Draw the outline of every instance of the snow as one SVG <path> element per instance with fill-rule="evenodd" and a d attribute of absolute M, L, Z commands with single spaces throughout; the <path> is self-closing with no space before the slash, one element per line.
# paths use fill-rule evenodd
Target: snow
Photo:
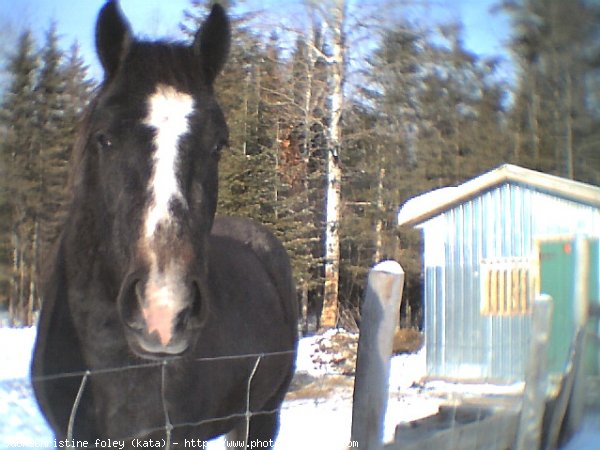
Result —
<path fill-rule="evenodd" d="M 399 225 L 403 224 L 407 221 L 421 216 L 446 204 L 449 198 L 453 198 L 461 193 L 461 188 L 456 186 L 452 186 L 450 187 L 445 187 L 430 191 L 410 199 L 403 204 L 398 213 L 397 220 Z"/>
<path fill-rule="evenodd" d="M 296 371 L 299 379 L 308 379 L 316 393 L 304 398 L 293 398 L 286 401 L 282 408 L 280 432 L 275 446 L 276 450 L 298 450 L 306 448 L 340 450 L 349 446 L 352 411 L 352 377 L 343 374 L 345 365 L 341 362 L 345 357 L 327 355 L 321 350 L 341 335 L 334 329 L 323 335 L 300 339 Z M 53 436 L 37 407 L 29 380 L 29 369 L 32 349 L 35 339 L 35 328 L 10 329 L 0 327 L 0 448 L 8 448 L 17 445 L 21 448 L 54 448 Z M 385 426 L 386 441 L 392 440 L 396 424 L 400 421 L 410 420 L 436 413 L 441 400 L 433 396 L 425 399 L 419 397 L 411 386 L 423 377 L 425 368 L 424 352 L 411 355 L 402 355 L 393 358 L 391 363 L 390 396 Z M 222 438 L 209 443 L 207 448 L 211 450 L 222 450 L 225 446 Z M 350 340 L 357 339 L 356 335 L 347 333 Z"/>
<path fill-rule="evenodd" d="M 29 375 L 29 368 L 31 352 L 35 339 L 36 333 L 35 328 L 0 328 L 0 380 L 5 380 L 21 378 L 27 378 Z"/>
<path fill-rule="evenodd" d="M 52 441 L 53 436 L 40 413 L 29 381 L 29 369 L 32 349 L 35 339 L 35 328 L 0 328 L 0 448 L 6 448 L 21 444 L 25 448 Z"/>
<path fill-rule="evenodd" d="M 405 273 L 402 268 L 398 262 L 391 260 L 387 260 L 379 263 L 373 268 L 374 271 L 383 272 L 391 274 L 398 275 Z"/>
<path fill-rule="evenodd" d="M 297 450 L 311 448 L 318 450 L 341 450 L 349 447 L 352 412 L 353 377 L 347 373 L 353 363 L 352 359 L 357 335 L 330 329 L 326 334 L 300 339 L 294 387 L 282 407 L 280 432 L 275 446 L 275 450 Z M 29 368 L 32 348 L 35 338 L 35 328 L 12 329 L 0 327 L 0 448 L 55 448 L 52 434 L 37 407 L 29 381 Z M 421 382 L 426 373 L 425 353 L 422 349 L 419 353 L 399 355 L 392 358 L 390 367 L 389 396 L 387 412 L 384 425 L 384 442 L 392 441 L 396 424 L 422 418 L 436 413 L 440 405 L 455 397 L 474 396 L 485 394 L 508 394 L 522 392 L 522 384 L 507 386 L 460 384 L 444 382 Z M 597 447 L 585 446 L 589 442 L 598 442 L 598 427 L 591 426 L 587 433 L 576 436 L 581 447 L 568 447 L 589 449 Z M 222 450 L 225 444 L 221 438 L 210 442 L 206 448 L 213 450 Z"/>

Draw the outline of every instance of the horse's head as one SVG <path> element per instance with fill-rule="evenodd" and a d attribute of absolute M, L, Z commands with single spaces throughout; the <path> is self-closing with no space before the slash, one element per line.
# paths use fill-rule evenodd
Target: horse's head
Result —
<path fill-rule="evenodd" d="M 224 64 L 229 47 L 230 35 L 228 20 L 221 6 L 215 5 L 191 45 L 136 41 L 116 2 L 110 1 L 101 9 L 96 28 L 96 46 L 105 74 L 104 82 L 88 118 L 88 131 L 84 149 L 85 168 L 77 181 L 89 192 L 88 199 L 95 203 L 86 207 L 97 212 L 94 221 L 102 227 L 103 243 L 99 250 L 119 288 L 117 307 L 130 347 L 141 356 L 150 357 L 179 354 L 189 346 L 194 329 L 200 326 L 208 308 L 205 249 L 216 209 L 219 153 L 228 136 L 225 120 L 213 94 L 212 83 Z"/>

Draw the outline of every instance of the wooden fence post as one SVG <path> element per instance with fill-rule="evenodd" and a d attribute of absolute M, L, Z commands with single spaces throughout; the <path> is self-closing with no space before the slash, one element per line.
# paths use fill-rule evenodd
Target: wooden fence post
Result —
<path fill-rule="evenodd" d="M 584 342 L 586 331 L 585 327 L 579 327 L 576 332 L 570 348 L 569 357 L 566 368 L 554 406 L 550 412 L 545 449 L 548 450 L 557 448 L 561 437 L 565 433 L 569 435 L 577 430 L 583 413 L 584 401 L 581 391 L 585 386 L 585 382 L 582 382 L 582 362 L 584 347 Z"/>
<path fill-rule="evenodd" d="M 353 447 L 363 450 L 378 450 L 383 448 L 383 422 L 387 405 L 390 363 L 394 333 L 397 325 L 404 281 L 404 271 L 396 261 L 385 261 L 372 268 L 369 274 L 367 288 L 361 311 L 360 333 L 357 353 L 356 372 L 354 387 L 351 438 Z"/>
<path fill-rule="evenodd" d="M 549 295 L 542 294 L 536 298 L 533 305 L 531 337 L 532 341 L 530 346 L 528 363 L 526 367 L 524 396 L 516 442 L 516 450 L 524 450 L 539 449 L 541 444 L 541 435 L 547 391 L 547 354 L 550 332 L 553 306 L 552 299 Z"/>

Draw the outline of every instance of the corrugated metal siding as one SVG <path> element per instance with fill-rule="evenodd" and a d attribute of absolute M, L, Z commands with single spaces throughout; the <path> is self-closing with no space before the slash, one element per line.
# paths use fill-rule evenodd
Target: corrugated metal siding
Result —
<path fill-rule="evenodd" d="M 597 236 L 600 232 L 600 210 L 556 197 L 514 184 L 505 184 L 445 212 L 423 224 L 425 243 L 424 261 L 425 269 L 425 324 L 428 376 L 463 379 L 484 379 L 508 382 L 519 381 L 523 378 L 529 340 L 530 317 L 526 315 L 503 316 L 481 315 L 480 310 L 481 292 L 479 266 L 482 259 L 501 257 L 533 257 L 534 239 L 546 235 L 569 234 L 578 233 Z"/>

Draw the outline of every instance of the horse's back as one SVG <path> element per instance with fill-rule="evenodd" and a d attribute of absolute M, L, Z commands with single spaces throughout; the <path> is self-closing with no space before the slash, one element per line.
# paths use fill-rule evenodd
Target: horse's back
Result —
<path fill-rule="evenodd" d="M 227 415 L 223 411 L 240 411 L 245 408 L 246 390 L 251 382 L 252 390 L 250 407 L 252 411 L 263 411 L 256 419 L 272 417 L 284 399 L 294 372 L 298 336 L 296 299 L 290 263 L 285 250 L 279 240 L 265 227 L 253 221 L 237 218 L 222 218 L 216 220 L 209 242 L 208 255 L 210 292 L 208 319 L 202 333 L 211 339 L 198 339 L 190 359 L 184 359 L 176 370 L 182 377 L 187 371 L 187 361 L 207 361 L 200 363 L 192 363 L 193 367 L 202 367 L 203 381 L 212 386 L 228 386 L 227 390 L 205 390 L 195 383 L 191 375 L 184 384 L 190 382 L 190 390 L 174 396 L 181 399 L 194 398 L 194 402 L 178 412 L 174 420 L 184 422 L 195 422 Z M 209 438 L 224 432 L 218 422 L 194 431 L 194 435 Z M 240 396 L 232 396 L 231 392 L 237 392 Z"/>
<path fill-rule="evenodd" d="M 265 226 L 251 219 L 231 216 L 216 216 L 212 230 L 212 236 L 229 238 L 252 250 L 269 276 L 277 291 L 288 322 L 297 328 L 298 312 L 298 307 L 291 265 L 287 252 L 279 239 Z"/>

